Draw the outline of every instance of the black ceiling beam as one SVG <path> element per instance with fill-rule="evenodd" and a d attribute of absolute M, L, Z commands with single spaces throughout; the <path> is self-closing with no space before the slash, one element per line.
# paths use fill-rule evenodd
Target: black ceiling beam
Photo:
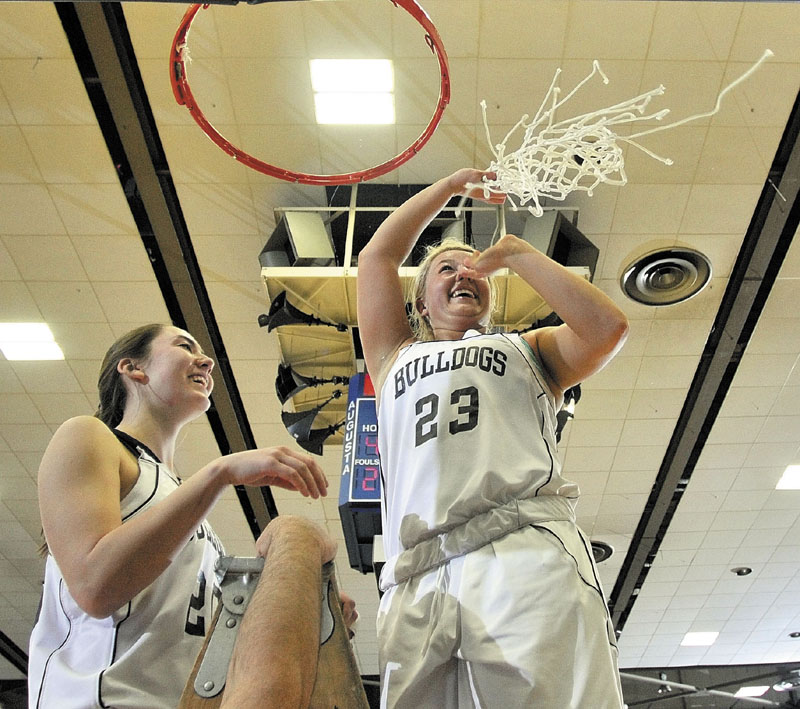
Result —
<path fill-rule="evenodd" d="M 20 648 L 13 640 L 4 633 L 0 631 L 0 655 L 21 672 L 27 675 L 28 671 L 28 657 L 25 651 Z"/>
<path fill-rule="evenodd" d="M 800 94 L 798 94 L 745 236 L 714 323 L 652 490 L 609 599 L 612 620 L 618 632 L 622 629 L 657 552 L 703 448 L 792 241 L 800 226 L 800 144 Z"/>
<path fill-rule="evenodd" d="M 55 6 L 63 25 L 136 224 L 149 257 L 173 323 L 191 332 L 206 352 L 215 358 L 217 380 L 208 419 L 222 454 L 253 449 L 256 445 L 205 286 L 138 67 L 120 2 L 55 2 Z M 254 537 L 278 514 L 270 489 L 238 486 L 236 491 Z"/>

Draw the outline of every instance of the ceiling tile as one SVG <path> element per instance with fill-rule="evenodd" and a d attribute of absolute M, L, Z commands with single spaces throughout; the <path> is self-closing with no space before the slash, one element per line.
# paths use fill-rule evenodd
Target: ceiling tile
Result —
<path fill-rule="evenodd" d="M 49 424 L 58 425 L 70 418 L 80 415 L 92 415 L 96 407 L 84 393 L 61 393 L 58 397 L 54 397 L 49 394 L 31 394 L 31 399 L 38 408 L 45 422 Z"/>
<path fill-rule="evenodd" d="M 442 177 L 436 166 L 444 156 L 462 165 L 472 165 L 474 161 L 474 141 L 463 127 L 453 126 L 441 126 L 413 158 L 396 170 L 398 184 L 431 184 Z M 398 126 L 397 133 L 400 146 L 409 146 L 421 133 L 425 126 Z"/>
<path fill-rule="evenodd" d="M 214 314 L 219 323 L 248 323 L 252 325 L 257 324 L 258 316 L 265 311 L 266 307 L 262 286 L 257 279 L 249 282 L 215 281 L 210 281 L 205 284 L 214 306 Z"/>
<path fill-rule="evenodd" d="M 628 471 L 614 470 L 609 473 L 607 487 L 610 491 L 636 493 L 650 493 L 654 483 L 654 476 L 641 470 L 633 471 Z"/>
<path fill-rule="evenodd" d="M 726 60 L 729 54 L 741 13 L 741 7 L 737 4 L 724 4 L 720 6 L 693 2 L 679 2 L 667 7 L 659 4 L 653 24 L 648 58 L 666 60 Z"/>
<path fill-rule="evenodd" d="M 715 105 L 719 91 L 723 88 L 722 79 L 725 65 L 721 62 L 713 61 L 676 61 L 648 60 L 645 64 L 640 90 L 643 93 L 664 86 L 664 93 L 653 100 L 648 108 L 652 111 L 658 111 L 666 108 L 670 111 L 657 126 L 659 131 L 665 130 L 674 123 L 711 111 Z M 709 125 L 711 118 L 699 118 L 691 121 L 691 125 L 696 126 Z"/>
<path fill-rule="evenodd" d="M 67 323 L 72 322 L 101 322 L 105 319 L 94 290 L 88 281 L 67 281 L 61 282 L 29 281 L 28 286 L 46 321 Z"/>
<path fill-rule="evenodd" d="M 155 276 L 141 239 L 138 235 L 105 235 L 74 235 L 70 237 L 87 276 L 93 281 L 124 281 L 133 279 L 137 281 L 155 281 Z"/>
<path fill-rule="evenodd" d="M 309 65 L 307 59 L 283 58 L 272 59 L 251 57 L 246 59 L 238 58 L 226 58 L 223 62 L 235 118 L 239 123 L 247 125 L 270 124 L 315 125 L 315 115 Z M 269 112 L 263 109 L 269 105 Z"/>
<path fill-rule="evenodd" d="M 322 170 L 322 174 L 339 174 L 359 171 L 385 163 L 391 160 L 404 149 L 410 146 L 423 131 L 424 126 L 399 125 L 395 126 L 345 126 L 323 125 L 318 128 L 318 139 Z"/>
<path fill-rule="evenodd" d="M 0 316 L 4 322 L 41 322 L 43 317 L 27 285 L 22 281 L 0 281 Z"/>
<path fill-rule="evenodd" d="M 2 400 L 3 405 L 0 409 L 0 424 L 38 424 L 43 423 L 42 417 L 30 397 L 27 394 L 19 393 L 17 394 L 4 394 Z"/>
<path fill-rule="evenodd" d="M 2 424 L 0 427 L 0 434 L 12 450 L 19 451 L 37 451 L 44 450 L 49 442 L 52 435 L 51 429 L 47 426 L 43 424 Z M 6 493 L 5 497 L 12 497 Z M 35 497 L 35 485 L 33 495 Z M 15 477 L 10 480 L 17 480 Z"/>
<path fill-rule="evenodd" d="M 736 478 L 738 473 L 738 468 L 726 469 L 702 468 L 698 468 L 693 471 L 689 485 L 693 493 L 696 492 L 723 492 L 729 489 Z"/>
<path fill-rule="evenodd" d="M 501 4 L 490 2 L 482 2 L 480 19 L 481 27 L 479 54 L 482 58 L 507 57 L 560 58 L 562 54 L 567 22 L 568 3 L 547 2 L 538 3 L 534 12 L 530 3 L 523 0 L 512 0 Z M 548 31 L 543 33 L 538 30 L 542 27 L 547 27 Z M 514 31 L 509 32 L 508 27 L 513 27 Z"/>
<path fill-rule="evenodd" d="M 176 183 L 241 183 L 246 182 L 248 168 L 221 149 L 197 126 L 184 126 L 166 125 L 159 130 L 166 146 L 169 146 L 167 157 L 171 173 Z M 243 131 L 238 126 L 219 124 L 215 124 L 216 130 L 235 146 L 268 163 L 275 162 L 270 154 L 265 154 L 252 144 L 242 140 Z M 252 128 L 250 132 L 258 129 Z"/>
<path fill-rule="evenodd" d="M 260 284 L 261 268 L 258 257 L 269 237 L 256 234 L 228 235 L 221 236 L 203 235 L 192 239 L 205 282 L 237 282 L 254 281 Z M 262 304 L 267 296 L 259 284 Z"/>
<path fill-rule="evenodd" d="M 253 196 L 248 186 L 235 184 L 217 184 L 213 185 L 194 184 L 190 185 L 176 185 L 189 230 L 193 234 L 225 235 L 230 234 L 258 234 L 254 212 Z"/>
<path fill-rule="evenodd" d="M 800 352 L 800 319 L 795 317 L 789 318 L 769 318 L 761 316 L 747 346 L 748 354 L 789 353 L 795 353 Z M 790 312 L 785 314 L 794 315 Z"/>
<path fill-rule="evenodd" d="M 753 131 L 749 128 L 711 126 L 708 130 L 694 178 L 696 182 L 721 185 L 728 184 L 752 184 L 754 180 L 765 174 L 769 167 L 769 163 L 765 163 L 753 137 Z"/>
<path fill-rule="evenodd" d="M 330 3 L 311 3 L 302 6 L 305 35 L 307 48 L 318 58 L 369 58 L 391 56 L 393 13 L 400 11 L 387 4 L 366 3 L 362 2 Z"/>
<path fill-rule="evenodd" d="M 138 233 L 120 185 L 116 184 L 70 184 L 50 185 L 49 191 L 68 233 L 72 235 L 97 234 L 134 234 Z"/>
<path fill-rule="evenodd" d="M 702 353 L 709 334 L 709 324 L 701 320 L 675 320 L 656 320 L 652 325 L 648 338 L 645 356 L 656 356 L 660 353 L 668 352 L 672 355 L 693 355 Z"/>
<path fill-rule="evenodd" d="M 66 361 L 41 361 L 35 362 L 19 361 L 13 363 L 13 370 L 19 380 L 29 394 L 47 393 L 56 394 L 68 392 L 81 392 L 80 386 L 71 371 Z"/>
<path fill-rule="evenodd" d="M 632 394 L 631 390 L 598 390 L 591 388 L 591 384 L 582 385 L 582 395 L 576 411 L 576 420 L 601 419 L 624 419 L 630 403 Z"/>
<path fill-rule="evenodd" d="M 778 116 L 787 116 L 791 108 L 800 80 L 800 66 L 781 62 L 782 58 L 775 57 L 759 67 L 757 73 L 738 86 L 732 91 L 728 100 L 723 101 L 719 114 L 712 119 L 715 125 L 732 125 L 742 124 L 750 126 L 781 126 L 785 121 Z M 737 79 L 751 68 L 751 63 L 732 63 L 727 66 L 723 84 L 727 85 Z"/>
<path fill-rule="evenodd" d="M 636 384 L 637 388 L 646 389 L 665 389 L 688 388 L 694 374 L 698 358 L 693 356 L 650 356 L 642 358 L 642 363 L 638 373 Z"/>
<path fill-rule="evenodd" d="M 745 383 L 758 382 L 761 386 L 770 387 L 778 387 L 785 384 L 795 366 L 797 354 L 752 354 L 746 352 L 739 365 L 734 378 L 734 386 Z"/>
<path fill-rule="evenodd" d="M 29 235 L 25 236 L 4 236 L 3 240 L 9 253 L 24 280 L 41 281 L 80 281 L 86 279 L 86 274 L 69 238 L 65 236 L 42 236 Z"/>
<path fill-rule="evenodd" d="M 22 127 L 22 131 L 38 168 L 38 172 L 45 182 L 53 184 L 70 183 L 117 183 L 118 177 L 99 127 L 95 125 L 33 125 Z M 78 145 L 80 150 L 80 159 L 76 160 L 75 152 Z"/>
<path fill-rule="evenodd" d="M 800 279 L 783 277 L 776 280 L 770 292 L 762 314 L 765 319 L 770 318 L 780 319 L 787 317 L 788 314 L 794 314 L 794 307 L 800 297 Z"/>
<path fill-rule="evenodd" d="M 635 471 L 645 473 L 657 471 L 663 459 L 665 451 L 663 445 L 649 446 L 621 446 L 617 448 L 612 465 L 612 471 Z"/>
<path fill-rule="evenodd" d="M 44 234 L 63 235 L 66 230 L 48 190 L 39 185 L 11 184 L 5 184 L 0 191 L 0 235 L 17 235 Z M 36 214 L 36 220 L 30 220 L 30 214 Z"/>
<path fill-rule="evenodd" d="M 3 58 L 19 57 L 24 58 L 32 56 L 55 58 L 72 57 L 68 43 L 55 14 L 55 9 L 52 5 L 33 3 L 20 4 L 7 7 L 0 22 L 0 44 Z"/>
<path fill-rule="evenodd" d="M 730 388 L 719 412 L 719 416 L 744 416 L 767 415 L 781 391 L 780 386 L 765 387 L 754 387 L 734 386 Z"/>
<path fill-rule="evenodd" d="M 18 124 L 53 125 L 76 124 L 92 125 L 97 122 L 73 58 L 69 56 L 62 58 L 37 58 L 34 62 L 27 59 L 0 59 L 0 85 Z"/>
<path fill-rule="evenodd" d="M 114 322 L 130 322 L 143 318 L 151 322 L 168 322 L 169 318 L 162 294 L 156 282 L 112 282 L 94 282 L 93 287 L 102 310 L 108 320 Z"/>
<path fill-rule="evenodd" d="M 611 447 L 590 447 L 586 448 L 576 447 L 571 447 L 567 450 L 563 469 L 567 477 L 574 472 L 597 472 L 610 470 L 611 464 L 614 456 L 615 448 Z"/>
<path fill-rule="evenodd" d="M 759 418 L 749 417 L 717 417 L 707 440 L 711 444 L 742 443 L 750 443 L 755 441 L 763 424 L 763 420 Z"/>
<path fill-rule="evenodd" d="M 5 158 L 0 168 L 0 183 L 38 183 L 42 181 L 42 176 L 33 160 L 29 147 L 25 142 L 20 128 L 14 125 L 0 126 L 0 150 Z"/>
<path fill-rule="evenodd" d="M 745 444 L 705 444 L 696 464 L 696 469 L 723 469 L 727 467 L 734 468 L 742 467 L 751 449 L 751 444 L 743 443 Z"/>
<path fill-rule="evenodd" d="M 514 126 L 526 115 L 532 120 L 545 99 L 554 76 L 559 67 L 559 61 L 555 59 L 537 62 L 537 72 L 531 72 L 529 60 L 514 58 L 491 58 L 482 59 L 478 64 L 475 94 L 476 100 L 474 121 L 482 126 L 480 102 L 485 101 L 487 105 L 487 121 L 493 145 L 501 142 L 510 128 Z M 506 151 L 507 154 L 519 147 L 523 130 L 515 133 Z M 482 132 L 478 138 L 482 143 L 485 139 Z M 498 81 L 498 77 L 502 77 L 502 81 Z"/>
<path fill-rule="evenodd" d="M 676 419 L 683 408 L 687 393 L 685 389 L 661 389 L 657 390 L 632 391 L 627 417 L 631 419 Z"/>
<path fill-rule="evenodd" d="M 690 187 L 686 185 L 647 185 L 629 184 L 619 195 L 614 213 L 613 230 L 618 233 L 663 234 L 676 232 L 690 193 Z M 641 204 L 647 204 L 647 209 L 643 212 Z"/>
<path fill-rule="evenodd" d="M 569 17 L 564 50 L 566 56 L 583 57 L 590 59 L 644 59 L 648 51 L 648 42 L 651 36 L 653 19 L 656 11 L 657 3 L 632 3 L 616 7 L 602 0 L 594 0 L 570 5 Z"/>
<path fill-rule="evenodd" d="M 669 442 L 673 434 L 674 425 L 672 419 L 627 419 L 625 423 L 619 441 L 619 446 L 656 446 L 661 445 L 665 447 Z"/>
<path fill-rule="evenodd" d="M 695 184 L 691 190 L 680 226 L 680 234 L 729 234 L 736 231 L 737 226 L 748 223 L 761 190 L 761 185 L 737 185 Z"/>
<path fill-rule="evenodd" d="M 577 419 L 571 422 L 570 445 L 584 446 L 601 445 L 609 446 L 615 445 L 619 439 L 623 424 L 623 420 L 619 419 L 605 420 L 592 419 L 588 420 Z"/>
<path fill-rule="evenodd" d="M 89 397 L 90 401 L 97 401 L 97 386 L 98 376 L 101 366 L 101 360 L 73 360 L 68 363 L 73 379 L 78 385 L 72 390 L 76 392 L 83 391 Z"/>
<path fill-rule="evenodd" d="M 3 242 L 3 237 L 0 237 L 0 281 L 16 281 L 21 280 L 21 276 L 17 268 L 14 264 L 10 255 Z"/>

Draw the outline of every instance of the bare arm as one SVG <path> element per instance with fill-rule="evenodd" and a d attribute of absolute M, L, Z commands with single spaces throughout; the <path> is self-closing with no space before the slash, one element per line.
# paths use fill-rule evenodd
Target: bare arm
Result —
<path fill-rule="evenodd" d="M 322 564 L 334 558 L 336 546 L 321 529 L 305 518 L 280 516 L 269 524 L 257 543 L 258 554 L 265 557 L 265 564 L 257 587 L 251 599 L 239 632 L 230 665 L 222 706 L 237 709 L 287 709 L 308 707 L 314 686 L 319 649 Z"/>
<path fill-rule="evenodd" d="M 120 504 L 120 470 L 127 454 L 114 436 L 103 423 L 91 417 L 78 417 L 68 421 L 59 428 L 44 454 L 39 473 L 39 500 L 42 523 L 49 549 L 59 565 L 71 594 L 84 611 L 95 617 L 106 617 L 155 580 L 168 566 L 198 528 L 228 484 L 280 484 L 317 497 L 325 488 L 324 475 L 312 458 L 281 448 L 249 451 L 219 458 L 197 472 L 165 499 L 122 524 Z"/>
<path fill-rule="evenodd" d="M 539 329 L 526 334 L 526 338 L 538 354 L 551 379 L 551 385 L 557 396 L 605 366 L 623 345 L 628 333 L 628 322 L 626 316 L 604 293 L 587 281 L 549 258 L 524 241 L 512 235 L 505 235 L 497 244 L 471 259 L 474 275 L 484 276 L 504 267 L 512 269 L 537 291 L 565 323 L 557 327 Z"/>
<path fill-rule="evenodd" d="M 480 183 L 483 176 L 493 174 L 465 168 L 433 184 L 412 197 L 388 216 L 359 255 L 357 301 L 359 327 L 368 371 L 377 379 L 385 361 L 404 343 L 410 339 L 412 334 L 405 312 L 405 300 L 398 270 L 410 253 L 421 233 L 453 196 L 469 193 L 467 185 Z M 492 195 L 490 202 L 503 203 L 505 195 Z M 470 196 L 483 198 L 482 189 L 469 191 Z"/>

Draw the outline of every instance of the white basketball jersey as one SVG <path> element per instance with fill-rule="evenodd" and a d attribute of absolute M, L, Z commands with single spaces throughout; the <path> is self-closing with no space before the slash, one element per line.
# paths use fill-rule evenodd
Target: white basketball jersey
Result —
<path fill-rule="evenodd" d="M 562 478 L 556 452 L 554 399 L 530 346 L 517 334 L 483 335 L 471 329 L 458 341 L 416 342 L 401 351 L 381 387 L 379 413 L 379 445 L 384 481 L 383 543 L 388 558 L 463 525 L 475 517 L 501 506 L 516 505 L 515 501 L 547 496 L 576 499 L 579 493 L 577 485 Z"/>
<path fill-rule="evenodd" d="M 29 707 L 40 709 L 83 709 L 98 707 L 157 709 L 174 709 L 202 645 L 217 593 L 213 566 L 222 548 L 211 528 L 204 522 L 161 576 L 108 618 L 96 619 L 84 613 L 71 596 L 53 556 L 47 558 L 42 604 L 30 641 L 29 688 Z M 121 503 L 124 522 L 159 502 L 177 488 L 179 483 L 166 468 L 140 448 L 138 481 Z"/>

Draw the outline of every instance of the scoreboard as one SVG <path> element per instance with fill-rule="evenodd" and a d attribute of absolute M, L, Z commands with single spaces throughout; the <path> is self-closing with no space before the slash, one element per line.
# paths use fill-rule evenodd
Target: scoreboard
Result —
<path fill-rule="evenodd" d="M 339 497 L 339 509 L 350 566 L 366 574 L 373 571 L 373 547 L 374 537 L 381 534 L 382 477 L 378 447 L 377 419 L 374 390 L 369 374 L 358 373 L 350 378 L 344 435 L 342 461 L 342 473 Z"/>

